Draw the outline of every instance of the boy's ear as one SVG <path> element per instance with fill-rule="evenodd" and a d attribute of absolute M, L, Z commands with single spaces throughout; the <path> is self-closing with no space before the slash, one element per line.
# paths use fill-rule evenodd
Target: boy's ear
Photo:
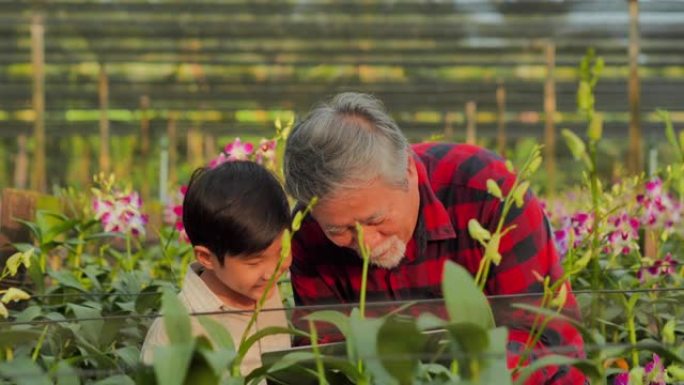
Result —
<path fill-rule="evenodd" d="M 193 248 L 195 256 L 197 260 L 205 269 L 210 270 L 214 270 L 214 264 L 216 259 L 211 251 L 207 248 L 203 246 L 194 246 Z"/>

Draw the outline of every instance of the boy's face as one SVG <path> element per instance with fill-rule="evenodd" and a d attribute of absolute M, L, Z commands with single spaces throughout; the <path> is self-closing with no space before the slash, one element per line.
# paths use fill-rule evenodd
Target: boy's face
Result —
<path fill-rule="evenodd" d="M 223 266 L 219 263 L 217 258 L 212 254 L 206 264 L 198 254 L 198 259 L 221 284 L 223 291 L 216 294 L 223 299 L 238 305 L 245 305 L 259 300 L 276 268 L 281 255 L 282 233 L 265 249 L 252 255 L 225 256 Z M 288 255 L 277 273 L 279 278 L 290 267 L 292 260 L 291 255 Z M 277 285 L 275 283 L 268 295 L 268 299 L 272 296 Z"/>

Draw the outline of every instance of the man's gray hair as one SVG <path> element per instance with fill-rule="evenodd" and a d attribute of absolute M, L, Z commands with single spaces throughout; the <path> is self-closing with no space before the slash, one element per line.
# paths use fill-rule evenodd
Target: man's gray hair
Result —
<path fill-rule="evenodd" d="M 344 189 L 361 187 L 379 178 L 392 185 L 405 188 L 407 181 L 408 158 L 410 151 L 408 141 L 392 118 L 387 114 L 382 103 L 371 95 L 348 92 L 337 95 L 328 102 L 313 109 L 307 117 L 296 125 L 287 140 L 284 161 L 285 186 L 288 193 L 301 202 L 307 202 L 315 196 L 324 199 L 329 194 Z"/>

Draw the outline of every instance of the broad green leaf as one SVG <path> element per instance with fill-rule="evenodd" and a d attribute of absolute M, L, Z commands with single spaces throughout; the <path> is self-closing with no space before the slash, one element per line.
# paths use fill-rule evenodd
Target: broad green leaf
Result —
<path fill-rule="evenodd" d="M 446 325 L 446 328 L 449 332 L 450 337 L 457 342 L 462 351 L 467 355 L 471 357 L 476 357 L 487 349 L 489 345 L 489 338 L 488 331 L 481 326 L 470 322 L 460 322 Z"/>
<path fill-rule="evenodd" d="M 488 331 L 489 346 L 485 352 L 486 358 L 485 364 L 480 376 L 481 383 L 485 384 L 510 385 L 512 382 L 511 373 L 507 365 L 507 352 L 508 330 L 504 327 L 499 327 Z"/>
<path fill-rule="evenodd" d="M 300 335 L 307 336 L 306 334 L 296 330 L 285 327 L 278 327 L 275 326 L 271 327 L 267 327 L 259 330 L 245 340 L 243 344 L 239 346 L 238 351 L 238 355 L 241 361 L 243 357 L 244 357 L 250 348 L 257 342 L 263 338 L 272 335 L 283 334 Z"/>
<path fill-rule="evenodd" d="M 451 323 L 469 322 L 486 329 L 494 328 L 494 321 L 492 312 L 487 299 L 484 294 L 476 285 L 469 272 L 459 265 L 451 261 L 447 261 L 444 267 L 444 274 L 442 284 L 442 288 L 445 302 Z"/>
<path fill-rule="evenodd" d="M 214 345 L 216 350 L 221 349 L 231 351 L 235 351 L 235 345 L 231 335 L 222 324 L 207 316 L 199 316 L 198 319 L 199 323 L 203 326 Z"/>
<path fill-rule="evenodd" d="M 536 371 L 548 366 L 560 366 L 567 365 L 574 366 L 585 374 L 588 378 L 596 380 L 601 377 L 601 370 L 595 366 L 596 364 L 591 361 L 587 360 L 558 355 L 548 355 L 534 361 L 520 370 L 518 378 L 514 382 L 515 385 L 521 385 Z"/>
<path fill-rule="evenodd" d="M 68 307 L 73 311 L 76 318 L 81 319 L 90 319 L 97 318 L 99 320 L 77 321 L 81 328 L 82 336 L 91 344 L 97 347 L 100 347 L 99 340 L 105 322 L 101 319 L 102 315 L 100 310 L 75 304 L 69 304 Z"/>
<path fill-rule="evenodd" d="M 349 318 L 350 326 L 350 334 L 347 339 L 347 342 L 352 341 L 355 349 L 355 356 L 363 362 L 366 369 L 372 376 L 375 382 L 390 385 L 398 382 L 389 374 L 380 361 L 380 357 L 377 349 L 378 333 L 383 321 L 382 319 L 362 318 L 358 309 L 354 308 Z"/>
<path fill-rule="evenodd" d="M 122 360 L 127 367 L 131 368 L 136 367 L 139 361 L 140 353 L 140 349 L 136 346 L 127 346 L 118 349 L 114 351 L 114 355 Z"/>
<path fill-rule="evenodd" d="M 210 343 L 205 337 L 204 342 L 207 346 L 203 346 L 202 339 L 200 339 L 197 349 L 198 354 L 195 354 L 192 359 L 185 383 L 187 385 L 215 385 L 217 384 L 221 374 L 228 370 L 227 364 L 228 360 L 224 360 L 226 365 L 220 365 L 212 358 L 212 363 L 209 362 L 206 357 L 211 356 L 213 352 L 210 350 Z"/>
<path fill-rule="evenodd" d="M 219 349 L 215 351 L 211 351 L 206 349 L 201 349 L 200 353 L 215 373 L 219 374 L 225 371 L 229 370 L 229 365 L 232 360 L 236 357 L 236 352 L 233 350 L 223 349 Z"/>
<path fill-rule="evenodd" d="M 347 338 L 349 331 L 349 321 L 348 317 L 344 314 L 338 311 L 325 310 L 323 311 L 317 311 L 310 314 L 302 318 L 307 320 L 325 322 L 332 324 Z"/>
<path fill-rule="evenodd" d="M 39 366 L 28 357 L 16 357 L 13 361 L 0 363 L 0 376 L 10 378 L 13 384 L 20 385 L 52 385 L 52 382 Z"/>
<path fill-rule="evenodd" d="M 114 376 L 101 380 L 93 384 L 94 385 L 135 385 L 135 383 L 129 376 L 123 375 L 114 375 Z"/>
<path fill-rule="evenodd" d="M 71 272 L 66 270 L 62 271 L 50 271 L 48 274 L 60 284 L 64 286 L 73 288 L 83 292 L 87 291 L 83 286 Z"/>
<path fill-rule="evenodd" d="M 81 381 L 79 376 L 75 369 L 70 366 L 68 362 L 65 360 L 63 361 L 59 361 L 55 370 L 56 384 L 59 385 L 80 385 Z"/>
<path fill-rule="evenodd" d="M 194 340 L 189 343 L 174 343 L 168 346 L 159 346 L 155 348 L 154 355 L 153 365 L 158 384 L 171 385 L 183 385 L 189 370 L 194 349 Z"/>
<path fill-rule="evenodd" d="M 388 317 L 378 331 L 377 344 L 377 350 L 382 364 L 387 371 L 393 377 L 401 384 L 410 384 L 419 362 L 415 354 L 423 347 L 425 339 L 416 326 L 415 322 L 403 320 L 398 317 Z"/>
<path fill-rule="evenodd" d="M 190 317 L 188 311 L 175 294 L 170 290 L 166 290 L 162 297 L 162 309 L 161 307 L 165 329 L 171 343 L 174 344 L 188 344 L 193 340 Z"/>

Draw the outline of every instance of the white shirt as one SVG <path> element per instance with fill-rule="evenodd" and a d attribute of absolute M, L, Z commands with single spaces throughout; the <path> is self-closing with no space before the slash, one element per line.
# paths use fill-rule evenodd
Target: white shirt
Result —
<path fill-rule="evenodd" d="M 195 262 L 190 267 L 184 279 L 183 287 L 178 296 L 190 313 L 197 313 L 242 310 L 224 304 L 209 288 L 199 276 L 203 269 L 199 263 Z M 262 338 L 250 348 L 243 361 L 241 367 L 242 374 L 246 375 L 254 369 L 261 366 L 261 353 L 269 351 L 284 349 L 291 347 L 290 336 L 286 334 L 278 334 Z M 285 311 L 263 311 L 267 309 L 282 309 L 283 305 L 277 288 L 271 298 L 267 299 L 248 336 L 253 334 L 258 330 L 273 326 L 288 327 Z M 168 345 L 169 341 L 165 329 L 162 317 L 155 319 L 148 332 L 141 350 L 142 361 L 146 364 L 151 364 L 153 360 L 153 353 L 156 346 Z M 235 313 L 211 315 L 210 317 L 226 327 L 233 338 L 236 349 L 253 313 L 249 311 Z M 211 339 L 195 316 L 191 316 L 192 331 L 195 336 L 203 335 Z"/>

